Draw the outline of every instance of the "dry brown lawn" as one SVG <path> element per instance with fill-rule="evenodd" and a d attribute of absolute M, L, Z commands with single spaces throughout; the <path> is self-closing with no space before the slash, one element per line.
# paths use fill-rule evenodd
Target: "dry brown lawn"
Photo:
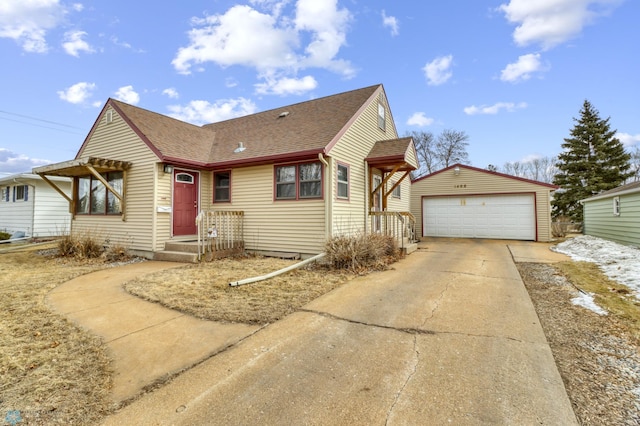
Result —
<path fill-rule="evenodd" d="M 271 323 L 293 312 L 317 297 L 332 290 L 356 275 L 346 272 L 332 271 L 320 265 L 314 265 L 297 269 L 264 281 L 236 287 L 229 286 L 229 282 L 263 275 L 286 267 L 298 261 L 257 257 L 224 259 L 173 269 L 145 276 L 125 284 L 125 289 L 131 293 L 140 297 L 189 314 L 202 319 L 235 323 L 266 324 Z"/>
<path fill-rule="evenodd" d="M 45 302 L 45 295 L 58 285 L 75 277 L 108 266 L 102 261 L 64 261 L 31 249 L 27 251 L 0 253 L 0 420 L 4 422 L 8 413 L 14 421 L 19 419 L 21 424 L 88 424 L 101 417 L 109 409 L 107 399 L 111 387 L 110 360 L 101 340 L 84 331 L 49 309 Z M 4 251 L 8 246 L 0 246 Z"/>

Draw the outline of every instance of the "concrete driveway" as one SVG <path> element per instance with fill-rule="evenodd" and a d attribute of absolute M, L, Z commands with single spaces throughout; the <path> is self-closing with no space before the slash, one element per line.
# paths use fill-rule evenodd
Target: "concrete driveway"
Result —
<path fill-rule="evenodd" d="M 181 424 L 185 425 L 236 424 L 326 424 L 373 425 L 396 424 L 546 424 L 569 425 L 577 423 L 565 390 L 534 309 L 514 264 L 517 248 L 530 261 L 535 252 L 520 243 L 500 241 L 436 239 L 421 243 L 419 250 L 395 265 L 394 270 L 371 274 L 354 280 L 309 304 L 299 311 L 263 329 L 244 341 L 181 375 L 168 385 L 143 397 L 107 419 L 103 424 Z"/>

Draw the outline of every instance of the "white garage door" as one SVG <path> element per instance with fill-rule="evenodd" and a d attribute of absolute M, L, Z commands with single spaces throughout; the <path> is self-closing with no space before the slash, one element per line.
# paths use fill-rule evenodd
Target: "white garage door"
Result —
<path fill-rule="evenodd" d="M 535 217 L 534 196 L 530 194 L 456 197 L 436 197 L 423 199 L 423 236 L 502 239 L 535 240 Z"/>

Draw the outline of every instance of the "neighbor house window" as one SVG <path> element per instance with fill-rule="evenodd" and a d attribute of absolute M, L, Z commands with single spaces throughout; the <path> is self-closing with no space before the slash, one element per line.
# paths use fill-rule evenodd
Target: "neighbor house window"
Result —
<path fill-rule="evenodd" d="M 109 215 L 121 214 L 121 201 L 112 192 L 108 190 L 102 182 L 93 176 L 78 177 L 76 213 L 80 214 Z M 102 174 L 102 176 L 114 190 L 121 194 L 123 186 L 123 172 L 111 172 Z"/>
<path fill-rule="evenodd" d="M 14 201 L 26 201 L 27 199 L 27 186 L 25 185 L 14 186 Z"/>
<path fill-rule="evenodd" d="M 613 213 L 615 216 L 619 216 L 620 214 L 620 201 L 619 197 L 614 197 L 613 200 Z"/>
<path fill-rule="evenodd" d="M 395 187 L 392 193 L 392 197 L 400 199 L 401 197 L 401 186 L 399 183 L 399 185 Z"/>
<path fill-rule="evenodd" d="M 289 200 L 302 199 L 321 198 L 322 194 L 322 166 L 320 162 L 313 162 L 293 165 L 279 166 L 275 166 L 275 198 L 279 200 Z"/>
<path fill-rule="evenodd" d="M 386 126 L 385 125 L 385 108 L 383 104 L 379 103 L 378 106 L 378 125 L 381 130 L 385 130 Z"/>
<path fill-rule="evenodd" d="M 230 174 L 229 170 L 224 172 L 214 172 L 214 202 L 230 202 Z"/>
<path fill-rule="evenodd" d="M 337 198 L 348 199 L 349 197 L 349 167 L 345 165 L 339 164 L 337 166 Z"/>
<path fill-rule="evenodd" d="M 7 186 L 2 188 L 2 196 L 0 200 L 1 201 L 9 202 L 10 194 L 10 187 Z"/>

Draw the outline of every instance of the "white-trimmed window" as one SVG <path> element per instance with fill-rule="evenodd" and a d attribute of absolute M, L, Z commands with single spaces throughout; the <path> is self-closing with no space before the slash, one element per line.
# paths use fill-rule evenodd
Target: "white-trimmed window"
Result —
<path fill-rule="evenodd" d="M 28 199 L 28 189 L 27 185 L 16 185 L 18 186 L 14 186 L 14 190 L 13 199 L 14 202 L 19 201 L 27 201 Z"/>
<path fill-rule="evenodd" d="M 322 197 L 322 164 L 318 162 L 305 163 L 290 165 L 276 166 L 274 170 L 275 190 L 275 200 L 282 200 L 310 199 Z"/>
<path fill-rule="evenodd" d="M 620 198 L 617 196 L 613 198 L 613 215 L 615 216 L 619 216 L 620 214 Z"/>
<path fill-rule="evenodd" d="M 349 199 L 349 166 L 343 164 L 337 163 L 337 197 L 341 199 Z"/>
<path fill-rule="evenodd" d="M 8 186 L 6 187 L 2 187 L 0 201 L 9 202 L 10 196 L 10 187 Z"/>
<path fill-rule="evenodd" d="M 399 184 L 393 189 L 392 196 L 392 197 L 400 199 L 401 197 L 401 184 Z"/>
<path fill-rule="evenodd" d="M 220 172 L 214 172 L 214 202 L 231 202 L 231 178 L 230 180 L 231 175 L 230 171 L 222 171 Z"/>
<path fill-rule="evenodd" d="M 383 104 L 382 103 L 378 103 L 378 125 L 381 130 L 385 130 L 386 129 L 385 116 L 385 108 Z"/>

